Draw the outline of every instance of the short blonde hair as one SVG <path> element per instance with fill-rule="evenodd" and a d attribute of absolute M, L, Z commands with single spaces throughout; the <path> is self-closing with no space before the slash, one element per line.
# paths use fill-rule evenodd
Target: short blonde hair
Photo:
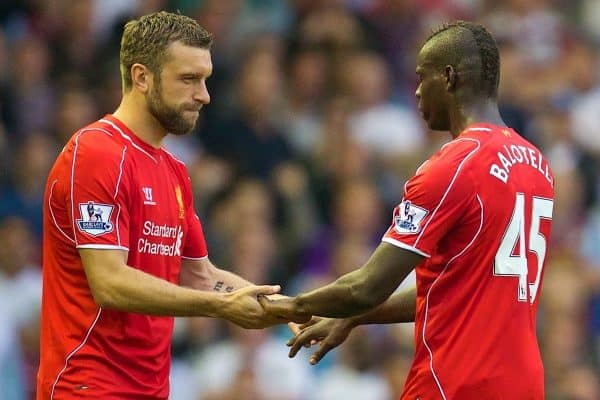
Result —
<path fill-rule="evenodd" d="M 126 23 L 121 41 L 120 54 L 120 65 L 123 88 L 125 92 L 132 88 L 131 67 L 136 63 L 143 64 L 158 76 L 167 57 L 166 49 L 171 43 L 179 41 L 186 45 L 209 49 L 212 44 L 212 35 L 193 19 L 183 15 L 162 11 L 142 16 L 136 20 L 132 20 Z"/>

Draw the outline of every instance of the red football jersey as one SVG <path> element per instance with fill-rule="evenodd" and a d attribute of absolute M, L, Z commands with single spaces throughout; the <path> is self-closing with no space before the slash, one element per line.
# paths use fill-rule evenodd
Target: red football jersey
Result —
<path fill-rule="evenodd" d="M 544 400 L 543 367 L 536 337 L 536 314 L 550 234 L 553 203 L 553 177 L 547 162 L 538 150 L 511 129 L 487 124 L 478 124 L 469 127 L 424 163 L 407 183 L 402 203 L 394 210 L 393 223 L 382 240 L 427 257 L 416 267 L 417 285 L 417 303 L 415 327 L 415 356 L 401 399 L 412 400 L 452 399 L 469 400 Z"/>
<path fill-rule="evenodd" d="M 37 390 L 37 400 L 83 398 L 106 399 L 167 399 L 169 394 L 170 344 L 174 318 L 152 316 L 102 309 L 94 302 L 78 252 L 80 248 L 128 250 L 128 265 L 173 283 L 178 283 L 181 258 L 202 258 L 208 255 L 200 222 L 194 210 L 189 176 L 184 165 L 163 149 L 156 149 L 142 141 L 121 122 L 112 116 L 108 116 L 77 132 L 62 150 L 49 175 L 45 192 L 43 246 L 43 284 L 41 334 L 41 356 Z"/>

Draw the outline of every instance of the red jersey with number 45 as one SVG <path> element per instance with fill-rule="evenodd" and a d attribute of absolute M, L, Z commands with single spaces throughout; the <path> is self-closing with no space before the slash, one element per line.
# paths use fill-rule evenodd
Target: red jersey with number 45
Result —
<path fill-rule="evenodd" d="M 200 223 L 194 210 L 189 176 L 184 165 L 164 150 L 153 148 L 139 139 L 120 121 L 109 115 L 76 133 L 63 149 L 50 173 L 46 187 L 44 211 L 42 320 L 41 327 L 41 356 L 37 390 L 37 400 L 84 399 L 167 399 L 169 394 L 170 345 L 174 318 L 152 316 L 102 309 L 94 302 L 77 249 L 119 249 L 128 251 L 127 265 L 173 283 L 178 283 L 181 258 L 202 258 L 208 255 Z"/>
<path fill-rule="evenodd" d="M 553 206 L 553 177 L 547 162 L 539 150 L 511 129 L 487 124 L 477 124 L 467 128 L 455 139 L 444 146 L 417 170 L 416 175 L 407 182 L 402 203 L 394 209 L 393 223 L 382 240 L 427 257 L 416 267 L 417 285 L 417 303 L 415 327 L 415 356 L 401 399 L 406 400 L 458 399 L 463 400 L 544 400 L 544 373 L 536 336 L 536 314 L 543 276 L 543 268 L 548 250 Z"/>

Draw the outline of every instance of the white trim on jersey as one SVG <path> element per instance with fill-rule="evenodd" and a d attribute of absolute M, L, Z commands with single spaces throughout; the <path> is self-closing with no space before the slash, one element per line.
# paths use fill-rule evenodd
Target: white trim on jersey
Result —
<path fill-rule="evenodd" d="M 73 183 L 74 179 L 75 165 L 77 155 L 78 143 L 79 138 L 84 131 L 80 131 L 75 138 L 75 145 L 73 153 L 72 165 L 71 170 L 70 188 L 71 206 L 71 217 L 74 238 L 75 244 L 77 244 L 76 221 L 75 217 L 74 196 L 74 187 Z"/>
<path fill-rule="evenodd" d="M 143 153 L 149 157 L 156 163 L 158 163 L 157 159 L 147 152 L 141 147 L 135 143 L 133 141 L 130 136 L 126 134 L 116 125 L 112 122 L 108 120 L 104 119 L 100 119 L 99 122 L 103 122 L 108 124 L 110 125 L 121 134 L 122 138 L 123 137 L 130 142 L 132 146 Z"/>
<path fill-rule="evenodd" d="M 473 131 L 484 131 L 491 132 L 492 130 L 493 129 L 482 127 L 472 127 L 474 128 L 469 128 L 464 131 L 464 132 Z"/>
<path fill-rule="evenodd" d="M 77 245 L 76 221 L 75 217 L 74 198 L 74 178 L 76 159 L 80 136 L 86 132 L 95 131 L 100 131 L 112 137 L 112 134 L 104 129 L 100 128 L 87 128 L 79 131 L 75 138 L 75 145 L 73 153 L 73 158 L 72 162 L 70 187 L 71 203 L 71 213 L 74 238 L 73 242 Z M 113 199 L 116 199 L 123 171 L 123 163 L 124 163 L 127 146 L 124 146 L 123 149 L 121 161 L 119 167 L 119 174 L 114 192 Z M 120 206 L 119 204 L 116 220 L 116 226 L 118 247 L 122 248 L 120 240 L 118 217 L 120 210 Z"/>
<path fill-rule="evenodd" d="M 73 232 L 73 241 L 76 245 L 77 241 L 76 224 L 75 216 L 74 197 L 73 198 L 74 190 L 74 184 L 73 186 L 75 166 L 77 151 L 79 143 L 79 138 L 83 133 L 91 131 L 99 131 L 112 137 L 113 135 L 109 132 L 103 129 L 99 128 L 85 128 L 80 130 L 76 133 L 75 140 L 75 145 L 73 153 L 72 165 L 71 170 L 70 190 L 71 202 L 71 212 Z"/>
<path fill-rule="evenodd" d="M 50 396 L 50 400 L 52 400 L 54 394 L 55 388 L 58 383 L 60 378 L 66 369 L 69 361 L 75 354 L 78 351 L 84 346 L 88 339 L 92 331 L 100 317 L 102 310 L 99 306 L 98 312 L 93 322 L 89 328 L 86 334 L 81 343 L 70 352 L 65 358 L 65 362 L 62 370 L 58 373 L 56 378 L 52 386 Z"/>
<path fill-rule="evenodd" d="M 119 246 L 121 245 L 120 234 L 119 225 L 120 227 L 119 221 L 121 206 L 116 200 L 118 193 L 123 172 L 123 166 L 127 150 L 127 146 L 124 146 L 123 148 L 121 161 L 119 167 L 119 174 L 115 189 L 115 194 L 114 192 L 113 198 L 117 207 L 117 212 L 115 218 L 116 232 L 117 238 L 117 242 Z"/>
<path fill-rule="evenodd" d="M 81 245 L 77 245 L 76 248 L 79 249 L 109 249 L 124 250 L 129 251 L 129 248 L 124 246 L 119 245 L 101 244 L 83 244 Z"/>
<path fill-rule="evenodd" d="M 52 209 L 51 202 L 53 194 L 54 187 L 58 180 L 56 178 L 51 185 L 49 196 L 48 199 L 48 208 L 54 224 L 55 226 L 62 235 L 71 242 L 75 244 L 75 240 L 69 237 L 59 226 L 56 220 L 54 213 Z"/>
<path fill-rule="evenodd" d="M 476 143 L 477 147 L 467 154 L 460 163 L 444 194 L 440 200 L 438 204 L 433 211 L 430 218 L 427 221 L 423 227 L 421 232 L 415 241 L 414 246 L 416 247 L 419 241 L 425 232 L 430 223 L 434 218 L 437 212 L 441 207 L 444 201 L 449 193 L 461 170 L 466 161 L 476 152 L 480 149 L 480 143 L 478 140 L 469 138 L 459 138 L 450 143 L 466 140 L 464 141 L 471 141 Z"/>
<path fill-rule="evenodd" d="M 176 157 L 170 152 L 163 147 L 162 150 L 166 153 L 177 162 L 185 166 L 187 165 L 181 160 Z"/>
<path fill-rule="evenodd" d="M 123 166 L 125 158 L 125 154 L 127 150 L 127 146 L 124 146 L 122 152 L 122 156 L 121 161 L 119 167 L 119 173 L 118 178 L 116 183 L 115 192 L 113 195 L 113 199 L 117 200 L 116 199 L 123 172 Z"/>
<path fill-rule="evenodd" d="M 429 258 L 432 257 L 428 254 L 420 250 L 413 246 L 411 246 L 393 238 L 385 237 L 383 239 L 382 237 L 382 242 L 386 242 L 397 247 L 407 250 L 425 257 Z"/>
<path fill-rule="evenodd" d="M 181 257 L 182 259 L 191 260 L 203 260 L 208 258 L 208 255 L 198 258 L 192 257 L 187 257 L 183 256 Z"/>
<path fill-rule="evenodd" d="M 114 136 L 110 132 L 104 129 L 100 128 L 88 128 L 83 131 L 89 131 L 91 130 L 100 131 L 110 136 L 110 137 Z"/>
<path fill-rule="evenodd" d="M 453 261 L 465 253 L 473 244 L 481 232 L 483 226 L 484 216 L 484 210 L 483 203 L 478 194 L 476 196 L 480 206 L 480 224 L 478 229 L 474 236 L 471 240 L 458 254 L 451 258 L 431 285 L 426 295 L 425 308 L 425 314 L 422 331 L 422 339 L 425 346 L 429 353 L 430 359 L 430 369 L 436 383 L 444 400 L 447 400 L 445 393 L 439 380 L 435 372 L 433 364 L 433 352 L 426 340 L 426 330 L 429 305 L 429 300 L 432 290 L 435 285 L 445 272 Z"/>

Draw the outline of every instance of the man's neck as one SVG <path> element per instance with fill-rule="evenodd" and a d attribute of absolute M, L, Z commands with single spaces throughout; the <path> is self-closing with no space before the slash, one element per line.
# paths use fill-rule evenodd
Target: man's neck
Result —
<path fill-rule="evenodd" d="M 480 101 L 467 104 L 456 107 L 450 116 L 450 132 L 455 139 L 466 127 L 467 127 L 473 124 L 480 123 L 484 123 L 502 126 L 506 126 L 499 112 L 497 101 L 488 100 L 490 101 Z"/>
<path fill-rule="evenodd" d="M 139 139 L 155 148 L 160 148 L 163 140 L 166 137 L 167 133 L 153 115 L 149 113 L 142 99 L 136 98 L 130 93 L 124 96 L 119 106 L 113 115 L 127 126 Z"/>

